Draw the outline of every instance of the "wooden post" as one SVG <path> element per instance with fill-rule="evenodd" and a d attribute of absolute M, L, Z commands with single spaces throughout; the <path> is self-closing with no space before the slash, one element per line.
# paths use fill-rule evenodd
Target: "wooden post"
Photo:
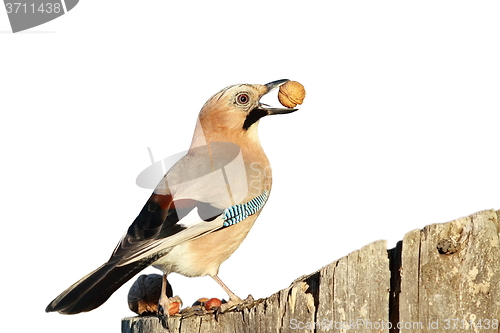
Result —
<path fill-rule="evenodd" d="M 500 246 L 499 235 L 500 231 L 499 216 L 500 211 L 496 212 L 491 210 L 477 213 L 448 223 L 430 225 L 421 230 L 412 231 L 405 235 L 402 244 L 402 265 L 400 269 L 399 320 L 408 326 L 405 332 L 439 331 L 454 332 L 500 332 L 498 322 L 500 318 Z M 414 322 L 423 324 L 423 330 L 405 323 L 416 323 Z"/>
<path fill-rule="evenodd" d="M 435 224 L 407 233 L 394 249 L 387 250 L 385 241 L 377 241 L 336 261 L 309 275 L 298 278 L 288 287 L 264 299 L 257 300 L 252 306 L 241 311 L 222 314 L 216 320 L 213 315 L 195 316 L 186 318 L 174 317 L 169 320 L 170 332 L 204 332 L 219 333 L 260 332 L 388 332 L 500 332 L 500 211 L 487 210 L 445 224 Z M 166 333 L 156 317 L 134 317 L 122 319 L 122 333 Z"/>

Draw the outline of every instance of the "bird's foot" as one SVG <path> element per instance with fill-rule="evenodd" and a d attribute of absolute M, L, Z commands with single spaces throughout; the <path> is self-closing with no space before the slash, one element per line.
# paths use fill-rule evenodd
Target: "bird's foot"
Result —
<path fill-rule="evenodd" d="M 209 314 L 214 314 L 217 321 L 219 315 L 226 312 L 240 311 L 244 309 L 250 308 L 263 301 L 262 299 L 255 301 L 253 297 L 250 295 L 244 300 L 239 299 L 241 298 L 236 297 L 230 298 L 229 302 L 215 298 L 200 298 L 190 306 L 187 307 L 181 310 L 179 313 L 183 318 L 187 318 L 193 316 L 201 316 Z"/>
<path fill-rule="evenodd" d="M 254 299 L 252 295 L 248 295 L 246 299 L 242 301 L 239 297 L 235 297 L 228 299 L 230 300 L 224 303 L 224 301 L 219 308 L 219 313 L 223 313 L 233 311 L 239 311 L 244 308 L 249 307 L 249 305 L 253 304 L 254 300 Z"/>
<path fill-rule="evenodd" d="M 158 305 L 158 318 L 164 328 L 168 330 L 168 320 L 170 316 L 175 314 L 179 312 L 179 311 L 182 306 L 182 301 L 179 296 L 176 296 L 168 298 L 167 296 L 161 296 Z"/>
<path fill-rule="evenodd" d="M 196 301 L 190 306 L 181 310 L 180 314 L 182 315 L 182 318 L 187 318 L 193 316 L 200 316 L 204 315 L 208 313 L 207 309 L 206 304 L 211 299 L 203 297 L 201 298 L 200 298 Z"/>

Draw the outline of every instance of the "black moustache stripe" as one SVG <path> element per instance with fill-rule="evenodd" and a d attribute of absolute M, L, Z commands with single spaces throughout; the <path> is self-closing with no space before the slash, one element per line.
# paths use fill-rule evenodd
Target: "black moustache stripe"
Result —
<path fill-rule="evenodd" d="M 248 130 L 251 126 L 264 116 L 268 115 L 268 111 L 259 108 L 255 108 L 249 112 L 246 117 L 243 127 L 244 130 Z"/>

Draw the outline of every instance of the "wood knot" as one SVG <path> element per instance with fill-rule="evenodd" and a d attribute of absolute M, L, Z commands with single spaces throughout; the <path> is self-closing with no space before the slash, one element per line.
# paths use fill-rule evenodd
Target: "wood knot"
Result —
<path fill-rule="evenodd" d="M 460 245 L 455 239 L 451 238 L 444 238 L 446 239 L 441 239 L 437 244 L 437 249 L 440 254 L 450 255 L 460 250 Z"/>
<path fill-rule="evenodd" d="M 466 246 L 468 239 L 469 235 L 472 230 L 472 224 L 463 225 L 455 223 L 450 224 L 450 228 L 441 234 L 441 239 L 437 243 L 436 247 L 440 254 L 449 255 L 455 253 L 459 251 Z"/>

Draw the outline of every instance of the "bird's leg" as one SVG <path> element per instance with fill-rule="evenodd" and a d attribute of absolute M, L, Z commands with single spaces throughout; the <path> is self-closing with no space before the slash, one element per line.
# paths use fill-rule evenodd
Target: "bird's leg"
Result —
<path fill-rule="evenodd" d="M 169 309 L 171 302 L 169 298 L 166 293 L 167 285 L 167 274 L 163 274 L 163 278 L 160 299 L 159 297 L 158 310 L 158 317 L 162 325 L 165 329 L 168 329 Z"/>
<path fill-rule="evenodd" d="M 221 305 L 221 308 L 222 312 L 223 312 L 239 304 L 243 303 L 243 300 L 233 293 L 221 280 L 216 273 L 215 275 L 211 275 L 211 276 L 224 290 L 228 295 L 229 299 L 227 303 Z"/>

